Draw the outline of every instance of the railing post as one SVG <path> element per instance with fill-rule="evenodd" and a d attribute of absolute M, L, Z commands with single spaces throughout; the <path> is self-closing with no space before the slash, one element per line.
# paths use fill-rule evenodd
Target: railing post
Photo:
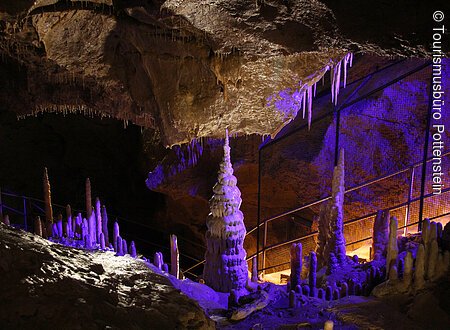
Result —
<path fill-rule="evenodd" d="M 259 248 L 260 240 L 260 231 L 261 209 L 261 158 L 262 160 L 261 153 L 261 148 L 259 148 L 258 151 L 258 173 L 257 194 L 257 218 L 256 237 L 256 258 L 257 268 L 259 272 L 259 260 L 260 246 Z"/>
<path fill-rule="evenodd" d="M 407 228 L 408 220 L 409 222 L 410 210 L 411 198 L 412 198 L 414 182 L 415 168 L 413 165 L 411 168 L 410 184 L 409 185 L 408 198 L 406 208 L 404 223 L 403 236 L 406 236 Z"/>
<path fill-rule="evenodd" d="M 27 222 L 27 200 L 23 195 L 23 207 L 24 223 L 24 230 L 27 231 L 28 231 Z"/>
<path fill-rule="evenodd" d="M 262 271 L 263 275 L 265 273 L 266 259 L 266 255 L 267 237 L 268 225 L 268 221 L 265 221 L 264 224 L 264 235 L 263 239 L 262 256 Z"/>
<path fill-rule="evenodd" d="M 2 191 L 0 186 L 0 221 L 2 221 L 3 217 L 3 210 L 2 195 Z"/>

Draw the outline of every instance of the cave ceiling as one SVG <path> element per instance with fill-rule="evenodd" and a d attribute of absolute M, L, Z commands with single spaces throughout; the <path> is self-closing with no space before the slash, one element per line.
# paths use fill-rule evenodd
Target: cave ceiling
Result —
<path fill-rule="evenodd" d="M 69 0 L 6 1 L 0 0 L 0 51 L 2 62 L 16 68 L 3 71 L 9 81 L 0 93 L 0 101 L 22 117 L 42 112 L 79 112 L 86 115 L 111 117 L 133 123 L 158 132 L 161 143 L 166 146 L 185 143 L 199 137 L 221 137 L 226 127 L 232 134 L 273 134 L 289 121 L 268 99 L 281 90 L 295 91 L 312 84 L 321 78 L 327 68 L 332 68 L 348 53 L 398 57 L 427 57 L 431 56 L 428 24 L 432 23 L 429 5 L 414 1 L 407 6 L 379 1 L 363 4 L 357 1 L 344 1 L 289 0 L 279 1 L 207 0 L 129 1 L 95 0 L 83 1 Z M 395 14 L 400 10 L 404 13 L 400 16 Z"/>

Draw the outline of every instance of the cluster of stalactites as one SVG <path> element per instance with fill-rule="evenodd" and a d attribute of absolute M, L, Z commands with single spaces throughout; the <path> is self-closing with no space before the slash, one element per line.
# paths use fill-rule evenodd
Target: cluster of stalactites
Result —
<path fill-rule="evenodd" d="M 285 119 L 288 118 L 291 120 L 296 117 L 297 113 L 301 108 L 303 119 L 307 113 L 308 127 L 309 129 L 311 127 L 312 117 L 312 101 L 316 94 L 317 84 L 320 80 L 324 81 L 325 74 L 330 70 L 331 90 L 331 98 L 333 104 L 337 105 L 341 82 L 343 75 L 343 86 L 345 89 L 347 82 L 347 66 L 352 66 L 353 58 L 353 53 L 348 53 L 335 64 L 328 65 L 322 70 L 309 82 L 304 84 L 300 83 L 301 87 L 293 93 L 291 89 L 287 89 L 280 92 L 277 97 L 272 96 L 268 98 L 268 106 L 273 102 L 275 103 L 275 107 L 282 113 Z"/>

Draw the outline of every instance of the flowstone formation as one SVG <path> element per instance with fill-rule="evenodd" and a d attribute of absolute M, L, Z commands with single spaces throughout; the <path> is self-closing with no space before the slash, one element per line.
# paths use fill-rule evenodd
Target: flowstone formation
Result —
<path fill-rule="evenodd" d="M 218 173 L 218 181 L 213 189 L 214 194 L 210 201 L 210 213 L 207 220 L 207 227 L 206 238 L 207 248 L 205 256 L 204 280 L 207 285 L 219 292 L 229 292 L 233 290 L 239 291 L 245 288 L 248 278 L 248 269 L 246 259 L 246 252 L 243 246 L 246 230 L 243 220 L 244 218 L 243 214 L 239 209 L 242 201 L 240 192 L 237 186 L 237 179 L 233 174 L 233 170 L 230 158 L 230 150 L 227 130 L 225 140 L 223 161 L 220 165 L 220 169 Z"/>
<path fill-rule="evenodd" d="M 329 265 L 328 271 L 332 271 L 343 265 L 346 260 L 346 256 L 345 239 L 343 229 L 343 214 L 344 193 L 345 189 L 344 182 L 344 151 L 342 148 L 340 151 L 338 163 L 334 169 L 332 185 L 332 194 L 331 198 L 325 206 L 321 209 L 319 221 L 319 229 L 317 253 L 318 260 L 321 266 Z"/>

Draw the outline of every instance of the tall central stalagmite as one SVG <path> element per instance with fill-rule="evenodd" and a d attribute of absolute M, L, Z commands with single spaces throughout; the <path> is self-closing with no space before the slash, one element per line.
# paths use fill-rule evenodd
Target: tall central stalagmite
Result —
<path fill-rule="evenodd" d="M 248 277 L 248 271 L 246 259 L 246 252 L 243 246 L 246 230 L 243 220 L 244 218 L 243 214 L 239 209 L 242 201 L 241 197 L 241 193 L 237 186 L 237 179 L 233 174 L 233 170 L 230 158 L 230 150 L 227 130 L 225 139 L 224 152 L 224 156 L 218 174 L 218 180 L 213 189 L 214 194 L 210 200 L 210 213 L 207 220 L 207 230 L 206 234 L 207 250 L 205 256 L 204 280 L 206 284 L 215 290 L 221 292 L 229 292 L 234 289 L 239 290 L 244 289 L 247 283 Z"/>
<path fill-rule="evenodd" d="M 346 261 L 345 239 L 343 229 L 344 215 L 343 208 L 345 187 L 344 184 L 344 151 L 342 148 L 340 151 L 338 163 L 334 168 L 332 184 L 332 195 L 329 201 L 322 208 L 320 212 L 319 227 L 319 240 L 317 250 L 318 259 L 320 260 L 321 266 L 328 265 L 331 272 L 336 269 Z"/>

